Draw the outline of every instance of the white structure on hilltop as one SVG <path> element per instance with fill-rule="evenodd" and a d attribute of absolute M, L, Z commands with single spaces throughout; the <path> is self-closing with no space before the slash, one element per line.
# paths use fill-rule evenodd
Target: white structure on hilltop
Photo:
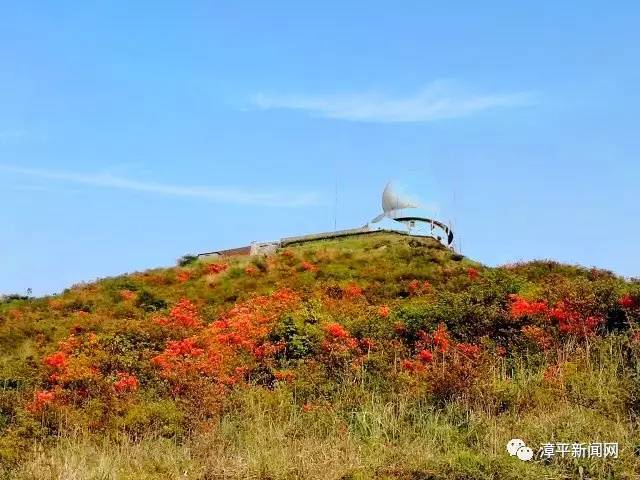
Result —
<path fill-rule="evenodd" d="M 250 245 L 237 248 L 209 252 L 198 254 L 198 258 L 214 258 L 238 255 L 268 255 L 273 253 L 279 248 L 287 245 L 318 240 L 380 232 L 393 232 L 408 235 L 433 237 L 452 249 L 453 235 L 452 229 L 441 221 L 422 215 L 420 203 L 408 197 L 397 193 L 390 181 L 384 189 L 382 196 L 382 206 L 383 212 L 362 227 L 344 230 L 335 230 L 331 232 L 324 232 L 299 236 L 283 238 L 277 241 L 265 242 L 254 242 Z M 389 229 L 381 226 L 371 227 L 370 223 L 378 223 L 386 218 L 406 226 L 406 232 L 397 228 Z"/>
<path fill-rule="evenodd" d="M 384 190 L 382 196 L 382 204 L 383 212 L 372 220 L 371 223 L 377 223 L 387 218 L 405 225 L 410 233 L 415 229 L 421 232 L 426 230 L 426 234 L 446 243 L 448 246 L 452 244 L 454 236 L 452 230 L 449 226 L 438 220 L 426 216 L 414 210 L 422 207 L 420 203 L 406 196 L 397 193 L 392 182 L 388 182 Z M 444 238 L 440 235 L 438 233 L 444 234 Z"/>

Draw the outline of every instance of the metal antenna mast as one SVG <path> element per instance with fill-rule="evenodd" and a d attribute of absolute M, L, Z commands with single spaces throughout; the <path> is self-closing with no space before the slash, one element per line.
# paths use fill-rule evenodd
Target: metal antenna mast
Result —
<path fill-rule="evenodd" d="M 455 178 L 454 180 L 453 189 L 453 209 L 452 214 L 453 218 L 451 222 L 450 227 L 457 230 L 458 222 L 457 223 L 458 217 L 458 207 L 456 191 L 457 191 L 456 187 L 457 183 Z M 455 249 L 458 253 L 462 254 L 462 239 L 458 232 L 456 239 Z"/>
<path fill-rule="evenodd" d="M 334 231 L 337 231 L 337 221 L 338 201 L 338 178 L 336 173 L 335 186 L 335 191 L 334 212 Z"/>

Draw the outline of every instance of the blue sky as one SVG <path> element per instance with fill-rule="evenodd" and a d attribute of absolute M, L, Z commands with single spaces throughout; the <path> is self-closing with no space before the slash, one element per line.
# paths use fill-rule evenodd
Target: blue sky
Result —
<path fill-rule="evenodd" d="M 0 292 L 54 293 L 76 282 L 173 263 L 179 255 L 334 228 L 334 185 L 338 182 L 338 228 L 358 227 L 379 213 L 381 191 L 388 179 L 396 179 L 424 202 L 439 205 L 443 218 L 454 222 L 464 254 L 490 265 L 540 257 L 611 269 L 626 276 L 640 276 L 637 239 L 640 234 L 640 140 L 637 117 L 640 105 L 640 8 L 636 2 L 439 2 L 197 2 L 82 2 L 24 1 L 1 4 L 0 55 Z"/>

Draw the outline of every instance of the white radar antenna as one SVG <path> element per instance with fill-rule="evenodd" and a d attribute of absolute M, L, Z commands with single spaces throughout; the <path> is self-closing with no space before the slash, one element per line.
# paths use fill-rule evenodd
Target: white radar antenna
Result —
<path fill-rule="evenodd" d="M 408 228 L 409 233 L 415 228 L 427 228 L 429 232 L 428 235 L 438 239 L 448 246 L 452 244 L 454 237 L 451 227 L 440 221 L 432 218 L 421 215 L 413 210 L 421 207 L 420 203 L 408 197 L 397 193 L 392 182 L 388 182 L 382 194 L 382 206 L 383 212 L 370 222 L 377 223 L 386 218 L 402 223 Z M 440 234 L 444 234 L 444 239 Z"/>

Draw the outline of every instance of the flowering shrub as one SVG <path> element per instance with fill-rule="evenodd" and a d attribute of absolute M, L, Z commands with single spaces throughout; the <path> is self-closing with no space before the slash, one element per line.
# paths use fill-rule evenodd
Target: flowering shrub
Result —
<path fill-rule="evenodd" d="M 414 279 L 409 282 L 407 286 L 410 295 L 417 295 L 426 293 L 431 290 L 431 286 L 430 282 L 426 281 L 421 281 Z"/>
<path fill-rule="evenodd" d="M 181 270 L 176 274 L 176 278 L 179 283 L 184 283 L 188 281 L 191 277 L 191 275 L 189 271 L 185 270 Z"/>
<path fill-rule="evenodd" d="M 541 302 L 529 301 L 518 295 L 514 294 L 509 296 L 511 301 L 510 310 L 510 314 L 512 318 L 520 318 L 525 316 L 542 315 L 548 314 L 548 307 L 546 302 Z"/>
<path fill-rule="evenodd" d="M 249 276 L 256 276 L 258 273 L 258 269 L 255 267 L 251 265 L 247 265 L 244 270 L 245 274 L 246 274 Z"/>
<path fill-rule="evenodd" d="M 597 316 L 588 316 L 586 317 L 579 317 L 575 320 L 565 323 L 561 323 L 559 327 L 560 332 L 585 338 L 594 336 L 598 328 L 604 323 L 604 318 Z"/>
<path fill-rule="evenodd" d="M 300 265 L 300 268 L 305 271 L 309 271 L 314 272 L 318 270 L 317 266 L 310 262 L 306 261 L 302 261 Z"/>
<path fill-rule="evenodd" d="M 475 344 L 465 343 L 456 343 L 456 349 L 462 354 L 467 357 L 471 359 L 475 359 L 479 358 L 482 352 L 481 347 Z"/>
<path fill-rule="evenodd" d="M 124 372 L 116 372 L 116 380 L 113 385 L 115 391 L 119 393 L 130 391 L 130 392 L 138 390 L 139 384 L 137 377 L 131 374 Z"/>
<path fill-rule="evenodd" d="M 363 296 L 363 289 L 354 283 L 349 283 L 344 289 L 344 293 L 347 298 L 351 299 L 355 299 L 359 298 Z"/>
<path fill-rule="evenodd" d="M 202 323 L 196 308 L 190 300 L 183 298 L 172 308 L 168 317 L 157 317 L 154 321 L 160 325 L 185 327 L 190 328 L 199 327 Z"/>
<path fill-rule="evenodd" d="M 529 301 L 517 295 L 510 295 L 510 316 L 517 319 L 525 317 L 536 316 L 542 317 L 543 321 L 556 323 L 561 334 L 576 336 L 582 338 L 587 338 L 593 336 L 599 327 L 604 324 L 604 319 L 596 315 L 586 315 L 581 313 L 567 301 L 560 301 L 551 307 L 546 302 L 538 301 Z M 543 349 L 547 349 L 550 344 L 549 338 L 540 329 L 534 328 L 523 329 L 523 334 Z"/>
<path fill-rule="evenodd" d="M 418 358 L 423 362 L 427 363 L 431 363 L 433 360 L 433 354 L 431 351 L 427 350 L 421 350 L 418 354 Z"/>
<path fill-rule="evenodd" d="M 390 313 L 390 309 L 388 306 L 384 305 L 383 305 L 378 308 L 378 315 L 383 318 L 387 318 L 388 317 Z"/>
<path fill-rule="evenodd" d="M 40 413 L 47 407 L 53 404 L 56 398 L 55 392 L 48 390 L 41 390 L 34 393 L 34 400 L 26 405 L 26 410 L 34 414 Z"/>
<path fill-rule="evenodd" d="M 416 279 L 410 281 L 407 285 L 407 290 L 409 291 L 409 295 L 422 295 L 431 291 L 431 283 L 425 280 L 426 281 L 414 280 Z"/>
<path fill-rule="evenodd" d="M 128 301 L 135 299 L 137 296 L 136 292 L 126 289 L 124 289 L 119 291 L 120 296 L 123 300 Z"/>
<path fill-rule="evenodd" d="M 417 352 L 414 358 L 403 360 L 400 365 L 403 370 L 419 381 L 424 381 L 428 389 L 438 402 L 443 402 L 455 397 L 463 395 L 472 387 L 480 376 L 487 357 L 481 346 L 469 343 L 458 343 L 452 340 L 444 324 L 439 324 L 431 336 L 423 331 L 418 333 Z"/>
<path fill-rule="evenodd" d="M 637 304 L 636 300 L 632 295 L 628 294 L 625 294 L 620 298 L 618 303 L 624 308 L 626 309 L 630 309 L 634 308 Z"/>
<path fill-rule="evenodd" d="M 182 358 L 197 357 L 201 355 L 206 351 L 203 348 L 197 347 L 195 338 L 187 338 L 182 340 L 168 342 L 163 354 L 157 356 L 152 359 L 152 364 L 153 364 L 161 368 L 164 372 L 170 372 L 173 368 L 173 364 L 177 363 L 177 359 Z"/>
<path fill-rule="evenodd" d="M 366 337 L 359 340 L 359 347 L 360 347 L 362 351 L 366 352 L 370 351 L 375 348 L 376 344 L 376 343 L 372 338 Z"/>
<path fill-rule="evenodd" d="M 56 369 L 60 370 L 66 368 L 68 364 L 68 356 L 66 352 L 62 351 L 58 351 L 45 358 L 44 358 L 43 362 L 47 365 Z"/>
<path fill-rule="evenodd" d="M 336 338 L 349 338 L 350 336 L 349 332 L 345 330 L 343 326 L 339 324 L 334 322 L 329 324 L 325 326 L 324 331 L 331 337 Z"/>
<path fill-rule="evenodd" d="M 326 354 L 324 358 L 325 363 L 333 367 L 339 366 L 345 361 L 360 353 L 359 342 L 340 324 L 333 322 L 324 326 L 325 338 L 321 344 L 322 351 Z"/>
<path fill-rule="evenodd" d="M 597 316 L 585 316 L 574 310 L 563 302 L 560 302 L 549 311 L 549 317 L 558 322 L 558 328 L 561 333 L 585 338 L 593 336 L 600 325 L 604 324 L 604 319 Z"/>
<path fill-rule="evenodd" d="M 205 270 L 206 273 L 211 274 L 217 274 L 222 272 L 228 269 L 229 265 L 226 263 L 213 263 L 206 265 Z"/>
<path fill-rule="evenodd" d="M 170 341 L 167 345 L 166 351 L 169 355 L 174 356 L 186 356 L 195 357 L 200 355 L 204 353 L 204 349 L 197 346 L 195 339 L 191 338 L 186 338 L 186 339 L 175 341 Z"/>
<path fill-rule="evenodd" d="M 244 380 L 248 371 L 261 365 L 268 366 L 277 353 L 282 351 L 284 345 L 271 342 L 268 337 L 280 315 L 298 304 L 299 298 L 293 291 L 281 289 L 268 296 L 259 296 L 237 304 L 208 326 L 197 325 L 198 331 L 194 336 L 178 341 L 169 341 L 163 352 L 153 358 L 151 363 L 158 368 L 161 376 L 172 382 L 176 392 L 187 392 L 200 385 L 204 377 L 209 380 L 208 388 L 213 396 L 218 398 L 228 388 Z"/>
<path fill-rule="evenodd" d="M 451 341 L 448 333 L 444 324 L 440 323 L 437 328 L 433 336 L 433 344 L 441 351 L 439 352 L 445 353 L 449 348 Z"/>
<path fill-rule="evenodd" d="M 83 329 L 77 325 L 72 329 L 73 333 L 70 336 L 59 342 L 57 351 L 43 358 L 42 362 L 46 369 L 46 382 L 50 388 L 38 391 L 34 395 L 34 400 L 27 405 L 26 409 L 32 413 L 38 413 L 48 406 L 54 403 L 74 402 L 87 397 L 92 392 L 98 392 L 97 382 L 103 377 L 92 356 L 98 346 L 99 342 L 93 332 L 83 333 Z"/>
<path fill-rule="evenodd" d="M 420 282 L 417 280 L 413 280 L 409 282 L 408 287 L 410 294 L 416 294 L 420 287 Z"/>
<path fill-rule="evenodd" d="M 399 336 L 404 336 L 407 332 L 407 328 L 405 323 L 400 321 L 396 322 L 395 321 L 393 328 L 394 328 L 394 332 Z"/>
<path fill-rule="evenodd" d="M 411 373 L 420 373 L 425 371 L 425 368 L 423 364 L 417 361 L 405 359 L 400 364 L 402 370 Z"/>
<path fill-rule="evenodd" d="M 473 281 L 478 277 L 480 273 L 479 270 L 473 267 L 469 267 L 467 270 L 467 274 L 469 279 L 472 281 Z"/>

